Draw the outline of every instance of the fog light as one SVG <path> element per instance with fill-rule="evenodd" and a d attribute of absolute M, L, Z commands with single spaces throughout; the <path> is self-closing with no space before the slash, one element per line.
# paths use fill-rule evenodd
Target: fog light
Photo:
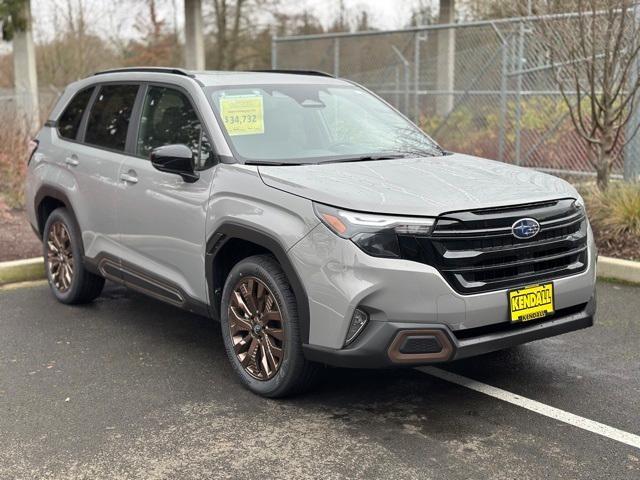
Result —
<path fill-rule="evenodd" d="M 350 325 L 347 333 L 345 342 L 345 346 L 351 343 L 361 332 L 369 321 L 369 317 L 367 313 L 357 307 L 354 312 L 352 316 Z"/>

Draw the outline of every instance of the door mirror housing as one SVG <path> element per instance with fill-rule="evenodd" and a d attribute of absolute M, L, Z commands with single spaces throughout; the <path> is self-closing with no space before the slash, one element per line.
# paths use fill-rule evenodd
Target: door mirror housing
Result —
<path fill-rule="evenodd" d="M 193 183 L 199 179 L 199 175 L 195 168 L 194 156 L 192 150 L 187 146 L 183 144 L 174 144 L 155 148 L 151 151 L 150 160 L 155 169 L 160 171 L 173 174 L 180 175 L 185 182 L 189 183 Z"/>

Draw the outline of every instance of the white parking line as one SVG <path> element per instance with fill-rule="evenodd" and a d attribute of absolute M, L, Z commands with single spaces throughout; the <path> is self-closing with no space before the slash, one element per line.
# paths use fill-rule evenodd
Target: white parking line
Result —
<path fill-rule="evenodd" d="M 640 449 L 640 435 L 632 434 L 606 425 L 527 398 L 468 378 L 457 374 L 433 367 L 418 367 L 417 370 L 439 378 L 518 406 L 565 423 L 597 434 L 633 447 Z"/>

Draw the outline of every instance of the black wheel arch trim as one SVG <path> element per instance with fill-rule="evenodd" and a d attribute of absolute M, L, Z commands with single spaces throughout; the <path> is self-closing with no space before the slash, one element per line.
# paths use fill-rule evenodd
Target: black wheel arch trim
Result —
<path fill-rule="evenodd" d="M 42 202 L 45 198 L 50 197 L 61 202 L 70 212 L 77 224 L 78 220 L 71 202 L 65 192 L 58 188 L 48 185 L 42 185 L 38 190 L 35 196 L 34 203 L 34 209 L 38 222 L 40 222 L 40 207 Z M 42 240 L 43 233 L 44 234 L 40 225 L 37 225 L 37 233 Z M 84 247 L 81 240 L 81 246 L 84 253 Z M 44 222 L 42 226 L 44 228 Z"/>
<path fill-rule="evenodd" d="M 219 306 L 221 301 L 221 288 L 215 290 L 214 266 L 216 259 L 222 248 L 229 240 L 236 239 L 248 241 L 266 249 L 274 255 L 285 273 L 295 295 L 300 325 L 300 333 L 303 344 L 308 342 L 310 321 L 309 302 L 307 294 L 299 275 L 289 259 L 286 249 L 277 238 L 270 233 L 253 226 L 249 226 L 231 221 L 227 221 L 220 226 L 208 239 L 206 246 L 206 276 L 207 284 L 210 294 L 210 302 L 211 316 L 220 320 Z"/>

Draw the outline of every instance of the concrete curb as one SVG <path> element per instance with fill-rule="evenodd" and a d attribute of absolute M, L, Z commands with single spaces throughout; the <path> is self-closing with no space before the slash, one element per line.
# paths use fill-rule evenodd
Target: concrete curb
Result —
<path fill-rule="evenodd" d="M 46 278 L 43 257 L 5 262 L 0 262 L 0 285 L 37 280 Z"/>
<path fill-rule="evenodd" d="M 32 259 L 12 261 L 8 262 L 0 262 L 0 285 L 38 280 L 46 278 L 44 267 L 44 262 L 42 258 L 32 258 Z M 598 277 L 614 280 L 640 284 L 640 262 L 631 261 L 599 256 L 598 258 L 597 273 Z"/>
<path fill-rule="evenodd" d="M 621 281 L 640 284 L 640 262 L 619 259 L 601 256 L 598 257 L 597 272 L 598 277 Z"/>

